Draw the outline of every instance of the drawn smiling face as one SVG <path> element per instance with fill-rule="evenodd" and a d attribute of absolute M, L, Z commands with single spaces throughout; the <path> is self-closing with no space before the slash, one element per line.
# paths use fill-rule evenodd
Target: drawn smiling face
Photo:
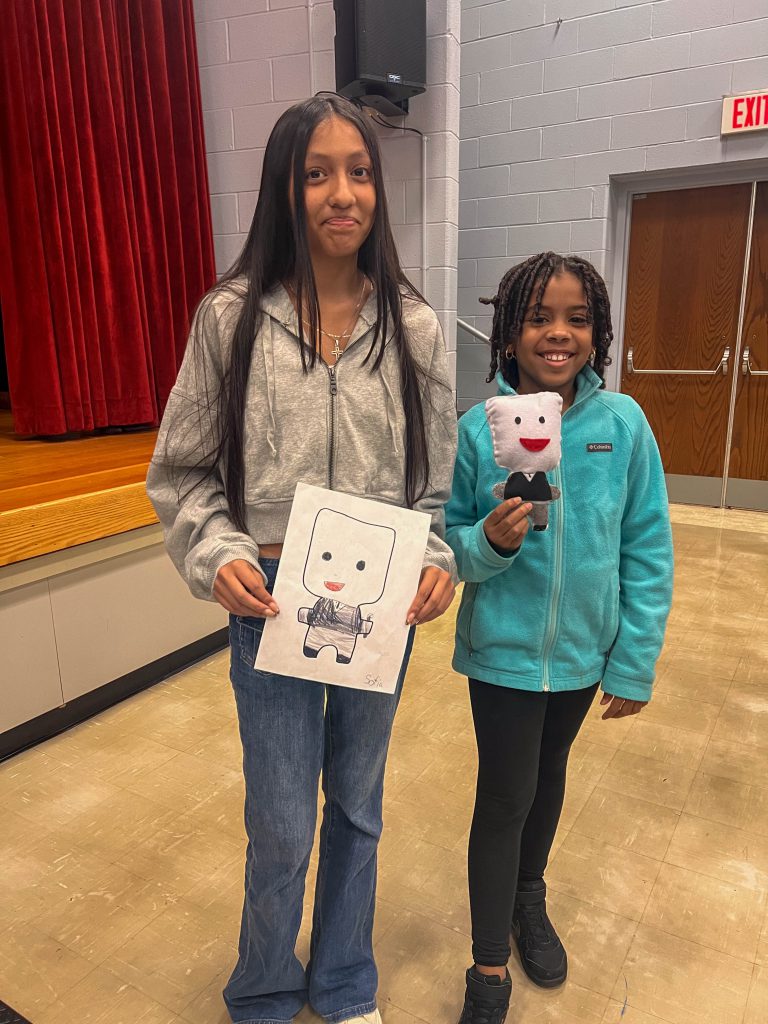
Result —
<path fill-rule="evenodd" d="M 500 396 L 487 400 L 485 407 L 493 442 L 495 460 L 500 467 L 513 471 L 532 473 L 554 469 L 561 459 L 561 425 L 562 397 L 557 393 L 543 392 L 531 395 Z"/>
<path fill-rule="evenodd" d="M 304 585 L 308 591 L 318 597 L 325 597 L 352 606 L 375 603 L 382 596 L 395 543 L 395 532 L 391 528 L 372 525 L 328 509 L 322 509 L 316 517 L 304 573 Z"/>

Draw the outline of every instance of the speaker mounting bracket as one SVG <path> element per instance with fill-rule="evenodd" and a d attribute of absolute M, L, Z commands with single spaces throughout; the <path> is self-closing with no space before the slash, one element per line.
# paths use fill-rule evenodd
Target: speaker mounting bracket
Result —
<path fill-rule="evenodd" d="M 359 101 L 363 106 L 371 108 L 383 116 L 393 118 L 400 118 L 409 114 L 409 102 L 408 98 L 400 100 L 392 100 L 384 96 L 372 94 L 359 97 Z"/>

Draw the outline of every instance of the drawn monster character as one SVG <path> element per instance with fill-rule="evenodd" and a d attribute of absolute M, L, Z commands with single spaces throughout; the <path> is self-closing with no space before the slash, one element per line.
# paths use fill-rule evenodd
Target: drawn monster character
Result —
<path fill-rule="evenodd" d="M 309 627 L 304 640 L 303 652 L 306 658 L 317 658 L 320 651 L 327 647 L 336 648 L 336 664 L 350 664 L 358 638 L 370 635 L 374 624 L 370 617 L 363 618 L 361 606 L 375 604 L 383 595 L 397 534 L 390 528 L 370 524 L 329 509 L 322 509 L 316 516 L 303 576 L 304 588 L 318 599 L 313 606 L 299 609 L 298 620 Z"/>
<path fill-rule="evenodd" d="M 530 517 L 535 531 L 547 530 L 549 516 L 548 507 L 550 502 L 560 497 L 560 490 L 549 483 L 545 474 L 558 466 L 561 456 L 561 431 L 562 399 L 559 394 L 544 392 L 530 395 L 508 395 L 491 398 L 485 404 L 486 415 L 491 431 L 495 460 L 500 467 L 511 471 L 505 483 L 499 483 L 493 489 L 494 496 L 500 500 L 517 497 L 534 505 Z"/>

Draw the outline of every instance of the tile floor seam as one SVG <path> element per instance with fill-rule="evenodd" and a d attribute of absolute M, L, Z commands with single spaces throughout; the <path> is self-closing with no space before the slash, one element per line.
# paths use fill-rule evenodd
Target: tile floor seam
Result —
<path fill-rule="evenodd" d="M 753 888 L 726 881 L 720 878 L 715 877 L 687 866 L 686 867 L 662 860 L 661 864 L 683 871 L 693 874 L 708 881 L 717 881 L 721 886 L 729 887 L 757 896 L 759 895 L 763 904 L 762 911 L 768 911 L 768 886 L 764 888 Z M 756 964 L 756 959 L 760 938 L 759 932 L 755 947 L 754 957 L 749 963 Z M 723 952 L 722 950 L 718 950 L 714 947 L 710 947 L 705 943 L 698 943 L 698 944 L 714 950 L 717 952 Z M 743 960 L 743 957 L 736 957 L 736 959 Z M 659 930 L 666 931 L 666 929 L 659 928 Z M 652 895 L 652 892 L 649 898 L 649 903 Z M 643 921 L 641 918 L 641 923 L 648 923 Z M 675 934 L 668 932 L 666 934 Z M 680 935 L 675 937 L 681 938 Z M 655 881 L 654 888 L 657 883 Z"/>
<path fill-rule="evenodd" d="M 99 970 L 100 965 L 92 964 L 90 969 L 83 977 L 78 979 L 69 989 L 65 989 L 64 993 L 60 992 L 56 993 L 50 1003 L 46 1003 L 41 1009 L 48 1009 L 61 999 L 61 995 L 72 991 L 89 978 L 93 974 Z M 32 1011 L 28 1014 L 23 1007 L 15 1007 L 24 1016 L 28 1015 L 31 1017 L 32 1013 L 37 1011 L 39 1007 Z M 53 940 L 57 942 L 59 940 Z"/>
<path fill-rule="evenodd" d="M 684 941 L 690 944 L 706 950 L 719 956 L 727 957 L 740 963 L 744 966 L 751 967 L 753 972 L 750 976 L 750 982 L 747 988 L 742 1020 L 742 1024 L 745 1016 L 751 990 L 752 978 L 755 965 L 749 963 L 726 953 L 716 950 L 710 948 L 689 938 L 681 940 L 680 936 L 675 935 L 653 925 L 645 925 L 645 927 L 659 932 L 679 941 Z M 680 1024 L 680 1021 L 675 1022 L 669 1021 L 665 1018 L 659 1018 L 659 1020 L 663 1020 L 668 1024 Z M 643 922 L 638 922 L 638 929 L 643 926 Z M 647 1009 L 640 1011 L 651 1015 Z M 630 999 L 629 1006 L 635 1006 Z M 627 957 L 627 962 L 631 953 L 631 946 L 630 953 Z M 719 1022 L 712 1022 L 712 1024 L 719 1024 Z M 653 1016 L 657 1016 L 654 1011 Z"/>
<path fill-rule="evenodd" d="M 664 853 L 661 859 L 661 864 L 667 863 L 666 858 L 677 830 L 680 824 L 684 812 L 682 810 L 677 813 L 677 820 L 671 834 L 669 839 L 668 839 Z"/>
<path fill-rule="evenodd" d="M 720 956 L 727 957 L 732 960 L 736 961 L 753 969 L 757 965 L 755 960 L 749 960 L 710 946 L 706 943 L 690 937 L 684 937 L 656 924 L 652 924 L 641 920 L 637 924 L 661 932 L 669 937 L 679 941 L 683 941 L 707 950 Z"/>
<path fill-rule="evenodd" d="M 733 827 L 731 822 L 725 821 L 721 819 L 711 817 L 701 814 L 693 814 L 693 812 L 685 810 L 685 807 L 682 812 L 714 825 L 716 825 L 728 828 Z M 768 839 L 768 830 L 765 834 L 755 833 L 759 838 Z M 740 831 L 748 831 L 745 829 L 740 829 Z M 709 878 L 713 876 L 705 876 Z"/>
<path fill-rule="evenodd" d="M 199 990 L 194 992 L 188 1002 L 184 1003 L 182 1010 L 175 1009 L 156 995 L 142 987 L 135 981 L 129 981 L 115 969 L 115 959 L 119 957 L 120 947 L 108 956 L 108 969 L 123 981 L 123 983 L 132 987 L 170 1012 L 177 1015 L 183 1014 L 187 1007 L 199 997 L 209 986 L 211 982 L 206 982 Z M 155 922 L 150 921 L 138 932 L 131 936 L 131 941 L 136 939 Z"/>
<path fill-rule="evenodd" d="M 692 776 L 690 783 L 685 793 L 682 806 L 678 808 L 670 805 L 661 803 L 646 796 L 639 797 L 637 798 L 658 806 L 677 811 L 681 813 L 684 811 L 695 777 L 698 773 L 692 769 L 686 768 L 657 760 L 641 754 L 635 754 L 634 752 L 624 751 L 626 753 L 632 753 L 632 756 L 638 757 L 666 769 L 671 769 L 678 768 L 682 771 L 691 772 Z M 621 793 L 631 799 L 637 794 L 625 794 L 620 790 L 615 790 L 615 792 Z M 623 751 L 619 747 L 616 752 L 617 754 Z"/>
<path fill-rule="evenodd" d="M 604 911 L 620 919 L 629 923 L 632 927 L 632 932 L 627 949 L 627 956 L 642 921 L 632 919 L 625 916 L 614 911 Z M 595 905 L 568 893 L 560 893 L 560 895 L 564 895 L 569 899 L 581 905 L 587 910 L 591 910 L 596 909 Z M 603 997 L 605 993 L 599 992 L 588 985 L 579 983 L 580 987 L 592 992 L 599 996 Z M 627 959 L 624 960 L 612 984 L 611 991 L 622 972 Z M 611 998 L 609 994 L 608 997 L 609 1002 Z M 606 908 L 596 908 L 604 910 Z"/>
<path fill-rule="evenodd" d="M 756 789 L 762 792 L 768 793 L 768 776 L 767 774 L 765 783 L 758 782 L 753 779 L 747 782 L 733 779 L 727 776 L 720 776 L 714 775 L 710 772 L 699 769 L 696 774 L 707 778 L 720 779 L 727 782 Z M 768 758 L 768 748 L 758 748 L 765 751 Z M 718 742 L 716 739 L 714 742 Z M 768 832 L 765 834 L 768 836 Z"/>
<path fill-rule="evenodd" d="M 391 1005 L 412 1017 L 416 1020 L 421 1022 L 421 1024 L 430 1024 L 430 1022 L 421 1017 L 420 1017 L 411 1010 L 406 1007 L 402 1006 L 390 999 L 386 999 L 384 1003 L 379 1007 L 381 1010 L 385 1010 L 387 1005 Z"/>
<path fill-rule="evenodd" d="M 619 977 L 623 977 L 627 986 L 627 999 L 629 999 L 629 990 L 627 978 L 626 968 L 641 922 L 636 920 L 634 927 L 629 945 L 627 949 L 627 952 L 619 972 Z M 615 989 L 615 981 L 611 992 Z M 609 1001 L 613 998 L 611 994 Z M 664 1024 L 671 1024 L 665 1021 Z M 631 1005 L 628 1001 L 627 1006 Z M 624 1014 L 622 1011 L 622 1019 Z"/>
<path fill-rule="evenodd" d="M 726 775 L 718 775 L 710 771 L 705 771 L 699 768 L 697 774 L 705 775 L 710 778 L 719 779 L 737 784 L 754 786 L 759 789 L 764 789 L 768 790 L 768 781 L 764 786 L 759 782 L 751 780 L 748 782 L 744 782 Z M 711 743 L 726 742 L 730 743 L 730 741 L 719 741 L 710 736 L 705 753 L 705 757 Z"/>
<path fill-rule="evenodd" d="M 753 970 L 747 995 L 747 999 L 741 1019 L 741 1024 L 745 1024 L 747 1011 L 749 1008 L 749 1002 L 752 991 L 759 968 L 755 964 Z"/>
<path fill-rule="evenodd" d="M 688 732 L 693 736 L 705 736 L 709 739 L 712 734 L 715 730 L 715 725 L 717 725 L 717 718 L 710 732 L 702 732 L 697 729 L 686 729 L 686 727 L 676 722 L 674 725 L 667 722 L 659 722 L 651 718 L 642 718 L 642 711 L 636 717 L 638 722 L 650 725 L 663 725 L 670 729 L 678 729 L 682 732 Z M 627 735 L 622 737 L 622 747 L 632 736 L 632 732 Z M 710 708 L 716 708 L 718 705 L 709 705 Z"/>

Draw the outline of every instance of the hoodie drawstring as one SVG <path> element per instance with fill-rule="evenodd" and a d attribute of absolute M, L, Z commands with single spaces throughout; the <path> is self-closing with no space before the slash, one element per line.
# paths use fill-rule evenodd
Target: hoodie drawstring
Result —
<path fill-rule="evenodd" d="M 395 454 L 400 455 L 400 448 L 398 440 L 396 421 L 396 416 L 397 408 L 394 396 L 387 379 L 386 372 L 382 369 L 381 376 L 387 396 L 386 411 L 388 424 L 391 438 Z"/>
<path fill-rule="evenodd" d="M 273 321 L 271 317 L 266 317 L 269 328 L 264 334 L 264 341 L 263 348 L 265 371 L 267 382 L 267 400 L 269 420 L 266 439 L 273 459 L 277 459 L 276 436 L 275 397 L 275 380 L 276 376 L 274 358 L 274 352 Z"/>

